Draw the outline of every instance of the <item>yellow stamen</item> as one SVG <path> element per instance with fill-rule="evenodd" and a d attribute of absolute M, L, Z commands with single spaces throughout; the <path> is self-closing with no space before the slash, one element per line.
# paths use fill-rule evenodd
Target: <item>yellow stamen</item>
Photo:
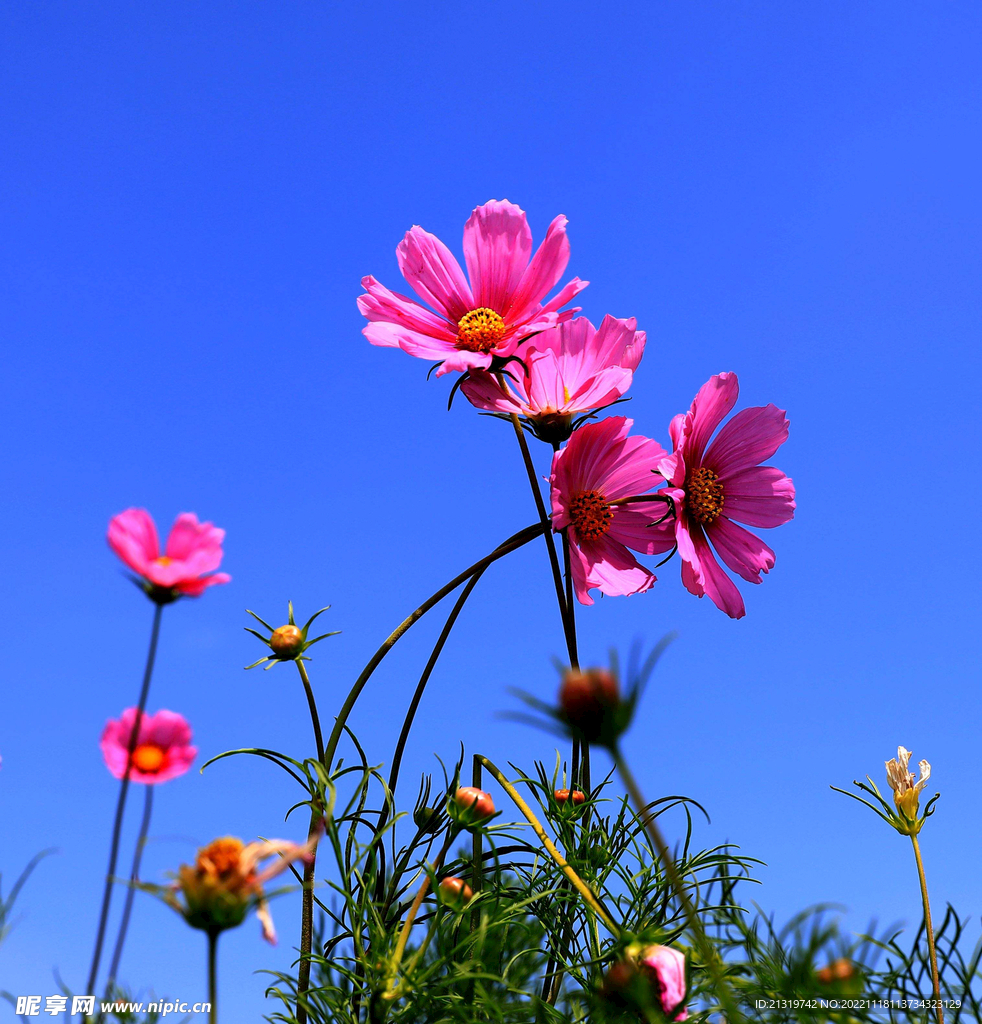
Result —
<path fill-rule="evenodd" d="M 686 502 L 687 511 L 704 526 L 712 524 L 722 512 L 724 504 L 724 487 L 718 480 L 718 474 L 705 467 L 697 467 L 690 472 L 685 483 Z"/>
<path fill-rule="evenodd" d="M 595 490 L 575 494 L 568 505 L 568 514 L 572 525 L 581 539 L 593 540 L 603 536 L 608 532 L 613 513 L 603 494 Z"/>
<path fill-rule="evenodd" d="M 134 749 L 132 761 L 133 765 L 141 771 L 147 773 L 157 772 L 163 765 L 165 758 L 165 752 L 159 747 L 152 744 L 141 744 Z"/>
<path fill-rule="evenodd" d="M 475 352 L 488 353 L 495 349 L 506 333 L 506 325 L 500 314 L 486 307 L 480 307 L 466 313 L 458 322 L 458 337 L 456 343 L 458 349 Z"/>

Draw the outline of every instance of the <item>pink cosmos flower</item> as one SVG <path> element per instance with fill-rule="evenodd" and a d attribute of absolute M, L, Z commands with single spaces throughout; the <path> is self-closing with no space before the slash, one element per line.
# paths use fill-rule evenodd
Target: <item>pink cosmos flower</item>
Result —
<path fill-rule="evenodd" d="M 739 388 L 736 374 L 727 372 L 712 377 L 699 391 L 688 413 L 675 416 L 669 428 L 675 451 L 660 461 L 658 469 L 671 486 L 664 491 L 676 501 L 675 535 L 682 562 L 682 581 L 690 592 L 698 596 L 708 595 L 715 605 L 735 619 L 745 615 L 745 605 L 737 587 L 716 560 L 713 547 L 728 568 L 749 582 L 755 583 L 776 564 L 773 549 L 735 522 L 768 529 L 792 520 L 796 505 L 794 484 L 781 470 L 759 464 L 773 455 L 788 436 L 789 425 L 784 412 L 772 404 L 741 410 L 708 442 L 736 402 Z"/>
<path fill-rule="evenodd" d="M 651 980 L 657 991 L 662 1010 L 666 1015 L 679 1008 L 677 1013 L 671 1019 L 675 1021 L 684 1021 L 689 1017 L 686 1008 L 682 1005 L 686 997 L 685 957 L 680 951 L 661 945 L 653 945 L 644 950 L 640 959 L 641 966 Z"/>
<path fill-rule="evenodd" d="M 192 734 L 189 722 L 179 714 L 166 710 L 160 710 L 155 715 L 143 714 L 132 759 L 131 780 L 149 784 L 157 784 L 184 774 L 193 762 L 197 749 L 191 745 Z M 115 778 L 122 779 L 126 771 L 129 746 L 137 714 L 137 708 L 127 708 L 119 719 L 107 722 L 102 734 L 100 745 L 106 765 Z"/>
<path fill-rule="evenodd" d="M 579 317 L 538 334 L 524 345 L 520 355 L 528 371 L 523 373 L 519 363 L 511 362 L 507 369 L 513 380 L 503 386 L 493 374 L 483 370 L 472 370 L 462 384 L 463 393 L 477 408 L 504 413 L 516 413 L 527 418 L 542 439 L 562 441 L 570 436 L 575 416 L 610 405 L 627 391 L 643 354 L 646 338 L 645 332 L 637 331 L 636 319 L 618 319 L 607 315 L 597 330 L 587 318 Z"/>
<path fill-rule="evenodd" d="M 159 540 L 153 519 L 145 509 L 131 508 L 113 517 L 109 525 L 107 539 L 116 555 L 142 579 L 144 588 L 153 600 L 163 604 L 182 596 L 198 597 L 210 586 L 230 582 L 230 575 L 215 572 L 223 558 L 222 543 L 226 532 L 209 522 L 200 523 L 194 513 L 183 513 L 178 516 L 168 538 L 164 554 L 160 554 Z"/>
<path fill-rule="evenodd" d="M 656 441 L 640 436 L 628 436 L 634 421 L 621 417 L 612 417 L 576 429 L 566 446 L 553 457 L 551 480 L 552 528 L 557 531 L 567 527 L 571 548 L 571 566 L 576 596 L 582 604 L 593 604 L 588 590 L 596 587 L 609 596 L 634 594 L 648 590 L 657 578 L 636 560 L 627 548 L 647 554 L 667 551 L 674 545 L 670 523 L 659 524 L 666 514 L 666 504 L 653 497 L 652 503 L 611 504 L 622 498 L 644 494 L 663 482 L 656 468 L 667 453 Z"/>
<path fill-rule="evenodd" d="M 572 317 L 577 310 L 559 310 L 588 284 L 575 278 L 563 287 L 551 301 L 542 302 L 558 282 L 569 260 L 569 245 L 565 230 L 566 218 L 560 215 L 553 220 L 539 249 L 532 256 L 532 237 L 524 211 L 506 200 L 493 200 L 475 209 L 464 227 L 463 246 L 468 277 L 445 244 L 417 225 L 409 230 L 397 248 L 397 259 L 404 278 L 431 309 L 402 294 L 388 290 L 371 275 L 361 280 L 366 293 L 358 298 L 358 308 L 371 323 L 362 331 L 372 344 L 400 348 L 413 356 L 442 362 L 437 374 L 491 366 L 493 356 L 510 356 L 524 338 Z"/>

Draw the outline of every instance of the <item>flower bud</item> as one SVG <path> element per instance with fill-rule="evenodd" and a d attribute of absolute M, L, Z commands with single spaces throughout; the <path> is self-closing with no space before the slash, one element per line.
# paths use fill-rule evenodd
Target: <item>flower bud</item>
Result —
<path fill-rule="evenodd" d="M 626 958 L 613 965 L 606 974 L 600 997 L 616 1006 L 629 1008 L 645 1014 L 655 1007 L 673 1021 L 684 1021 L 689 1017 L 684 1003 L 686 993 L 685 970 L 685 956 L 680 952 L 665 946 L 653 945 L 641 949 L 635 946 L 628 949 Z"/>
<path fill-rule="evenodd" d="M 605 722 L 620 705 L 621 701 L 618 683 L 612 674 L 604 669 L 595 668 L 582 671 L 572 668 L 565 674 L 560 687 L 559 700 L 562 713 L 571 728 L 589 742 L 595 742 L 604 735 L 610 733 L 609 722 Z"/>
<path fill-rule="evenodd" d="M 421 805 L 414 810 L 413 819 L 418 829 L 423 832 L 428 833 L 435 834 L 441 831 L 443 825 L 441 811 L 437 808 L 432 808 L 425 805 Z"/>
<path fill-rule="evenodd" d="M 822 984 L 831 984 L 838 982 L 847 981 L 853 977 L 856 972 L 852 963 L 847 958 L 839 958 L 815 973 L 818 979 Z"/>
<path fill-rule="evenodd" d="M 304 641 L 302 631 L 296 625 L 288 624 L 277 628 L 273 631 L 269 641 L 269 646 L 277 657 L 285 659 L 293 658 L 302 652 Z"/>
<path fill-rule="evenodd" d="M 480 824 L 495 815 L 495 808 L 492 797 L 486 792 L 475 787 L 460 787 L 456 791 L 451 801 L 449 810 L 455 820 L 464 827 Z"/>
<path fill-rule="evenodd" d="M 441 881 L 438 888 L 438 894 L 440 901 L 453 910 L 462 910 L 473 897 L 473 891 L 460 877 L 448 876 Z"/>
<path fill-rule="evenodd" d="M 578 806 L 584 803 L 586 799 L 585 795 L 582 791 L 576 790 L 571 791 L 565 788 L 553 791 L 556 803 L 563 807 L 570 803 L 574 806 Z"/>

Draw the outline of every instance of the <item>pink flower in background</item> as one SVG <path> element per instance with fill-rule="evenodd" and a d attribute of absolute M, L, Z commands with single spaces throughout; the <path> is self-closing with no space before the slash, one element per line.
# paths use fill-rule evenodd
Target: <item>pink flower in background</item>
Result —
<path fill-rule="evenodd" d="M 663 482 L 656 469 L 667 453 L 656 441 L 640 436 L 628 436 L 633 421 L 622 417 L 612 417 L 576 429 L 565 448 L 554 455 L 551 478 L 552 523 L 555 531 L 567 528 L 571 546 L 571 566 L 576 595 L 582 604 L 594 603 L 588 592 L 593 587 L 609 596 L 626 595 L 647 591 L 657 578 L 636 560 L 628 548 L 650 555 L 673 548 L 672 522 L 657 523 L 665 516 L 667 505 L 659 500 L 621 505 L 610 505 L 619 498 L 644 494 Z"/>
<path fill-rule="evenodd" d="M 641 969 L 647 974 L 657 992 L 662 1010 L 666 1015 L 677 1009 L 672 1021 L 687 1021 L 688 1013 L 683 1004 L 686 994 L 685 957 L 680 951 L 661 945 L 653 945 L 644 950 L 640 958 Z"/>
<path fill-rule="evenodd" d="M 588 284 L 575 278 L 563 287 L 550 302 L 542 303 L 564 272 L 570 256 L 564 216 L 554 218 L 539 249 L 532 255 L 532 237 L 524 211 L 506 200 L 493 200 L 475 209 L 465 225 L 463 240 L 467 277 L 445 243 L 416 225 L 408 231 L 396 250 L 399 267 L 405 279 L 431 309 L 406 296 L 389 290 L 370 275 L 361 280 L 366 292 L 358 298 L 358 308 L 371 323 L 362 331 L 372 344 L 400 348 L 413 356 L 442 362 L 437 374 L 491 366 L 493 356 L 511 356 L 522 339 L 572 317 L 577 310 L 559 310 Z"/>
<path fill-rule="evenodd" d="M 475 407 L 491 411 L 519 414 L 528 418 L 547 440 L 565 440 L 571 433 L 573 417 L 610 405 L 628 390 L 644 350 L 646 334 L 637 330 L 636 319 L 618 319 L 607 315 L 597 330 L 587 318 L 578 317 L 536 335 L 519 352 L 528 372 L 517 362 L 510 362 L 506 370 L 513 377 L 503 386 L 494 375 L 483 370 L 472 370 L 462 385 L 463 392 Z"/>
<path fill-rule="evenodd" d="M 669 428 L 675 451 L 661 461 L 658 468 L 671 486 L 664 491 L 676 501 L 675 535 L 682 562 L 682 581 L 690 592 L 698 596 L 706 595 L 729 616 L 739 619 L 746 611 L 740 591 L 716 560 L 713 548 L 728 568 L 749 582 L 761 583 L 761 575 L 773 567 L 776 557 L 767 544 L 735 522 L 763 528 L 777 527 L 793 518 L 796 494 L 792 481 L 777 468 L 760 465 L 787 439 L 789 425 L 784 412 L 773 405 L 745 409 L 735 415 L 709 443 L 717 428 L 736 403 L 739 387 L 735 373 L 722 373 L 711 378 L 699 391 L 688 413 L 675 416 Z"/>
<path fill-rule="evenodd" d="M 209 522 L 200 523 L 194 513 L 183 513 L 178 516 L 168 538 L 164 554 L 160 554 L 159 540 L 153 519 L 145 509 L 131 508 L 113 517 L 108 528 L 108 542 L 118 557 L 142 579 L 150 597 L 163 603 L 179 596 L 200 596 L 208 586 L 230 582 L 230 575 L 215 572 L 223 558 L 222 543 L 226 532 Z"/>
<path fill-rule="evenodd" d="M 162 709 L 154 715 L 144 713 L 140 721 L 137 743 L 134 749 L 130 777 L 133 781 L 151 784 L 160 783 L 184 774 L 192 763 L 198 750 L 191 745 L 192 733 L 187 720 L 179 714 Z M 100 745 L 106 765 L 116 778 L 121 779 L 126 772 L 128 753 L 137 714 L 137 708 L 129 708 L 124 711 L 119 720 L 110 720 L 103 730 Z"/>

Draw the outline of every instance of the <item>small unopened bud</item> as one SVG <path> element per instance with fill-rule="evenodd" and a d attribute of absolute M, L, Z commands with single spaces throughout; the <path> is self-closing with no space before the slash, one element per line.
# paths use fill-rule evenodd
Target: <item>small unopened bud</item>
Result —
<path fill-rule="evenodd" d="M 441 881 L 438 888 L 438 894 L 442 903 L 454 910 L 461 910 L 473 897 L 473 891 L 460 877 L 448 876 Z"/>
<path fill-rule="evenodd" d="M 559 696 L 560 706 L 569 725 L 587 741 L 594 742 L 610 730 L 604 728 L 605 721 L 619 706 L 621 701 L 618 683 L 612 674 L 604 669 L 595 668 L 582 671 L 570 668 L 562 680 Z"/>
<path fill-rule="evenodd" d="M 434 834 L 439 832 L 442 827 L 442 816 L 439 809 L 422 805 L 414 810 L 413 818 L 416 825 L 422 832 Z"/>
<path fill-rule="evenodd" d="M 456 791 L 451 802 L 451 812 L 457 822 L 465 827 L 481 823 L 495 815 L 495 808 L 492 797 L 486 792 L 475 787 L 460 787 Z"/>
<path fill-rule="evenodd" d="M 856 970 L 852 962 L 845 958 L 839 958 L 816 972 L 817 979 L 823 984 L 832 984 L 836 982 L 848 981 L 855 976 Z"/>
<path fill-rule="evenodd" d="M 287 659 L 292 658 L 301 653 L 304 641 L 302 632 L 296 625 L 288 624 L 274 630 L 269 641 L 269 646 L 278 657 Z"/>
<path fill-rule="evenodd" d="M 584 803 L 586 799 L 585 794 L 581 791 L 577 790 L 571 791 L 565 788 L 554 791 L 554 796 L 557 803 L 561 806 L 565 806 L 570 803 L 574 806 L 578 806 Z"/>

